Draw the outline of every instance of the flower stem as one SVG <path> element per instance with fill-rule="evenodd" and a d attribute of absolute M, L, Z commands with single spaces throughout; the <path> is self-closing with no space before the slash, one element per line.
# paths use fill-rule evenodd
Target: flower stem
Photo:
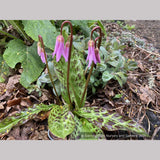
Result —
<path fill-rule="evenodd" d="M 82 105 L 84 98 L 87 88 L 91 75 L 92 72 L 94 67 L 94 62 L 92 62 L 91 68 L 88 75 L 85 86 L 81 101 L 80 105 Z M 99 40 L 98 43 L 98 50 L 100 47 L 102 34 L 101 33 L 101 29 L 98 25 L 97 27 L 94 27 L 91 32 L 91 39 L 92 41 L 92 36 L 94 31 L 98 29 L 99 29 L 99 34 L 100 34 L 95 40 L 95 48 L 96 46 L 96 41 Z"/>
<path fill-rule="evenodd" d="M 39 34 L 38 38 L 39 36 L 39 40 L 41 43 L 41 45 L 43 49 L 46 63 L 46 68 L 47 68 L 50 79 L 55 92 L 58 100 L 61 106 L 62 104 L 62 103 L 59 98 L 58 94 L 55 87 L 52 76 L 49 69 L 47 58 L 44 46 L 43 40 L 41 36 Z"/>
<path fill-rule="evenodd" d="M 91 75 L 92 71 L 93 71 L 94 63 L 92 62 L 91 68 L 88 76 L 87 79 L 85 86 L 85 88 L 81 99 L 80 106 L 82 105 L 84 98 L 87 88 Z"/>
<path fill-rule="evenodd" d="M 71 52 L 72 46 L 73 36 L 73 32 L 72 25 L 70 21 L 64 21 L 61 26 L 61 34 L 62 36 L 62 31 L 64 24 L 68 23 L 70 26 L 70 33 L 71 31 L 70 40 L 69 53 L 68 60 L 67 75 L 67 88 L 68 96 L 70 104 L 69 107 L 69 111 L 71 109 L 72 105 L 70 94 L 69 84 L 69 80 L 70 66 Z"/>

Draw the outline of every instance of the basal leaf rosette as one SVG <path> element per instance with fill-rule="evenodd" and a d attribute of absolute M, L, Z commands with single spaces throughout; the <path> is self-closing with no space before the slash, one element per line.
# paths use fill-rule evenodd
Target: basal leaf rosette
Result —
<path fill-rule="evenodd" d="M 132 119 L 128 117 L 125 117 L 116 112 L 108 111 L 106 108 L 102 107 L 92 106 L 94 107 L 83 107 L 76 111 L 74 112 L 80 116 L 85 118 L 90 122 L 100 128 L 104 130 L 110 131 L 125 130 L 133 132 L 135 134 L 141 135 L 144 136 L 148 136 L 148 135 L 145 130 L 142 126 Z"/>
<path fill-rule="evenodd" d="M 68 105 L 60 106 L 56 105 L 58 106 L 53 107 L 53 108 L 50 113 L 48 120 L 48 126 L 51 133 L 56 136 L 60 138 L 64 138 L 63 139 L 68 135 L 73 132 L 73 131 L 75 127 L 74 115 L 73 115 L 71 111 L 69 111 L 69 109 Z"/>

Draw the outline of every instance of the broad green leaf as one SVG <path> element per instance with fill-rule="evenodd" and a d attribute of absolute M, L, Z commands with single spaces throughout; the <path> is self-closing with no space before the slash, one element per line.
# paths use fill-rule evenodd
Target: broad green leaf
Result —
<path fill-rule="evenodd" d="M 71 99 L 72 103 L 74 101 L 76 105 L 76 106 L 81 107 L 80 102 L 80 100 L 84 90 L 86 79 L 85 81 L 84 70 L 82 64 L 82 63 L 84 60 L 83 56 L 78 53 L 76 53 L 72 52 L 71 58 L 70 69 L 70 75 L 69 79 L 70 91 Z M 66 63 L 63 57 L 61 59 L 57 64 L 55 56 L 53 60 L 54 62 L 55 69 L 57 76 L 60 81 L 62 85 L 62 95 L 65 101 L 65 102 L 69 104 L 68 94 L 67 89 L 67 67 L 68 63 Z M 84 103 L 83 101 L 82 105 L 82 107 Z M 85 97 L 84 100 L 85 102 Z"/>
<path fill-rule="evenodd" d="M 21 63 L 26 60 L 27 51 L 27 47 L 25 46 L 21 40 L 17 39 L 18 40 L 13 40 L 8 43 L 7 48 L 4 53 L 3 56 L 4 59 L 8 65 L 12 68 L 14 68 L 17 63 Z"/>
<path fill-rule="evenodd" d="M 60 138 L 64 138 L 63 139 L 68 135 L 73 132 L 75 125 L 74 116 L 70 110 L 69 112 L 68 105 L 60 106 L 56 105 L 58 106 L 54 106 L 50 113 L 48 120 L 48 124 L 49 130 L 50 130 L 52 134 Z"/>
<path fill-rule="evenodd" d="M 0 55 L 0 83 L 4 82 L 5 81 L 5 77 L 9 75 L 10 73 L 9 67 L 3 59 L 2 55 Z"/>
<path fill-rule="evenodd" d="M 28 108 L 23 111 L 22 111 L 19 113 L 14 114 L 16 115 L 10 116 L 6 118 L 1 121 L 0 122 L 0 134 L 4 134 L 9 132 L 12 128 L 12 127 L 17 126 L 19 126 L 27 122 L 28 120 L 33 119 L 37 116 L 36 115 L 43 111 L 49 111 L 52 107 L 53 109 L 54 104 L 49 105 L 39 104 L 40 105 L 35 105 L 32 107 Z"/>
<path fill-rule="evenodd" d="M 115 76 L 113 75 L 107 71 L 106 71 L 104 72 L 103 72 L 102 76 L 102 80 L 105 82 L 107 82 Z"/>
<path fill-rule="evenodd" d="M 73 42 L 74 47 L 80 52 L 83 52 L 85 48 L 85 44 L 84 40 L 80 42 Z"/>
<path fill-rule="evenodd" d="M 88 22 L 90 21 L 82 20 L 71 20 L 71 22 L 74 28 L 75 27 L 79 27 L 82 31 L 82 32 L 86 37 L 90 36 L 90 32 L 91 30 L 88 26 Z"/>
<path fill-rule="evenodd" d="M 130 117 L 125 117 L 116 112 L 110 111 L 109 112 L 106 108 L 102 107 L 92 106 L 94 107 L 83 107 L 76 111 L 74 112 L 77 114 L 82 117 L 87 119 L 90 122 L 102 129 L 104 129 L 108 131 L 125 130 L 127 130 L 139 135 L 148 136 L 144 128 L 135 121 L 134 120 L 129 118 Z"/>
<path fill-rule="evenodd" d="M 44 68 L 44 64 L 42 63 L 40 58 L 38 54 L 37 53 L 37 47 L 35 42 L 31 47 L 29 47 L 25 46 L 22 41 L 17 39 L 18 40 L 13 40 L 8 43 L 7 47 L 8 47 L 5 51 L 3 55 L 3 57 L 7 64 L 12 68 L 14 68 L 17 63 L 21 63 L 22 64 L 23 72 L 21 76 L 20 82 L 23 86 L 27 88 L 33 82 L 37 79 L 43 70 Z"/>
<path fill-rule="evenodd" d="M 38 41 L 38 35 L 41 35 L 43 39 L 45 46 L 46 46 L 51 49 L 53 50 L 54 48 L 55 43 L 57 35 L 60 33 L 58 31 L 57 33 L 55 26 L 48 20 L 23 20 L 24 29 L 25 31 L 33 40 Z"/>
<path fill-rule="evenodd" d="M 101 139 L 105 139 L 105 137 L 103 131 L 101 129 L 89 122 L 84 118 L 80 118 L 80 119 L 76 116 L 74 116 L 74 119 L 76 123 L 74 131 L 71 133 L 70 138 L 72 140 L 90 140 Z"/>

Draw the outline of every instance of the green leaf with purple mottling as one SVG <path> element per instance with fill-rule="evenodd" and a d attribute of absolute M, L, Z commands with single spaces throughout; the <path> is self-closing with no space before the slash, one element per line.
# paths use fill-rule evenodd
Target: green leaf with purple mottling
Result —
<path fill-rule="evenodd" d="M 60 138 L 64 138 L 63 139 L 68 135 L 73 132 L 75 125 L 74 116 L 71 111 L 69 111 L 68 105 L 61 106 L 55 105 L 57 106 L 54 106 L 50 113 L 48 120 L 48 126 L 51 133 L 56 136 Z"/>
<path fill-rule="evenodd" d="M 49 105 L 39 104 L 40 105 L 35 105 L 32 107 L 30 107 L 19 113 L 14 114 L 16 115 L 10 116 L 9 116 L 1 121 L 0 122 L 0 135 L 3 134 L 7 133 L 13 128 L 11 127 L 18 126 L 19 126 L 25 123 L 31 119 L 33 119 L 37 116 L 36 115 L 43 111 L 48 111 L 55 105 L 53 104 Z"/>
<path fill-rule="evenodd" d="M 95 106 L 91 107 L 85 107 L 78 109 L 80 110 L 75 111 L 75 113 L 82 117 L 86 118 L 88 121 L 102 129 L 109 131 L 125 130 L 130 131 L 134 133 L 139 135 L 148 136 L 148 135 L 145 130 L 142 126 L 132 119 L 128 117 L 125 117 L 116 112 L 110 111 L 103 107 L 100 107 Z"/>

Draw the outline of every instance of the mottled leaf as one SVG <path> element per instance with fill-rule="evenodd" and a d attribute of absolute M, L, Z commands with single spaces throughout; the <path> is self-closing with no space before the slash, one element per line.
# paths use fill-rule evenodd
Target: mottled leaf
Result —
<path fill-rule="evenodd" d="M 74 116 L 70 110 L 69 112 L 68 105 L 60 106 L 56 105 L 58 106 L 54 106 L 50 113 L 48 120 L 48 124 L 49 130 L 50 130 L 52 134 L 60 138 L 64 138 L 63 139 L 68 135 L 73 132 L 75 125 Z"/>
<path fill-rule="evenodd" d="M 106 108 L 102 107 L 92 106 L 94 107 L 85 107 L 81 108 L 77 111 L 75 111 L 75 113 L 82 117 L 86 118 L 88 121 L 94 124 L 100 128 L 109 131 L 123 130 L 127 130 L 139 135 L 148 136 L 148 135 L 142 126 L 137 123 L 137 122 L 133 120 L 128 117 L 125 117 L 116 112 L 108 111 Z"/>
<path fill-rule="evenodd" d="M 108 72 L 109 71 L 105 71 L 104 73 L 103 71 L 102 78 L 103 82 L 107 82 L 115 76 L 113 74 Z"/>
<path fill-rule="evenodd" d="M 28 120 L 33 119 L 35 118 L 37 114 L 43 111 L 48 111 L 55 105 L 53 104 L 49 105 L 39 104 L 40 105 L 35 105 L 32 107 L 28 108 L 23 111 L 22 111 L 19 113 L 14 114 L 16 115 L 10 116 L 6 118 L 1 121 L 0 122 L 0 135 L 3 134 L 7 133 L 13 128 L 11 127 L 18 126 L 19 126 L 27 122 Z"/>
<path fill-rule="evenodd" d="M 85 81 L 84 71 L 82 63 L 84 60 L 83 56 L 80 55 L 80 54 L 72 52 L 71 58 L 70 69 L 70 75 L 69 79 L 70 91 L 71 99 L 72 103 L 74 101 L 76 105 L 76 106 L 80 107 L 83 106 L 84 102 L 80 106 L 80 100 L 84 90 L 86 79 Z M 57 64 L 56 59 L 54 56 L 54 63 L 55 69 L 57 76 L 60 81 L 62 85 L 62 95 L 65 101 L 65 102 L 69 104 L 68 94 L 67 89 L 67 67 L 68 63 L 66 63 L 63 57 L 61 59 Z M 84 99 L 85 101 L 85 98 Z"/>
<path fill-rule="evenodd" d="M 75 25 L 75 27 L 79 27 L 83 33 L 84 35 L 88 37 L 90 34 L 91 29 L 89 28 L 88 23 L 89 21 L 84 20 L 86 21 L 82 20 L 71 20 L 71 22 L 74 28 Z"/>
<path fill-rule="evenodd" d="M 105 138 L 103 131 L 101 129 L 89 122 L 84 118 L 80 118 L 80 119 L 76 116 L 75 115 L 74 119 L 76 123 L 76 125 L 74 131 L 71 133 L 70 138 L 72 140 L 78 140 L 76 139 L 83 140 L 83 139 L 86 140 L 102 139 L 106 139 Z"/>

